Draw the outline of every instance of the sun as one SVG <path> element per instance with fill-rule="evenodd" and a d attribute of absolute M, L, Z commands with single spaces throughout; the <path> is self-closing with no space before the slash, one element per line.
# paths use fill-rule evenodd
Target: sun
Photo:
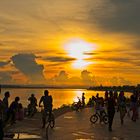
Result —
<path fill-rule="evenodd" d="M 84 59 L 88 57 L 88 55 L 86 55 L 87 53 L 92 51 L 93 47 L 93 44 L 87 42 L 83 40 L 77 39 L 71 39 L 73 40 L 69 40 L 65 45 L 65 49 L 67 50 L 69 56 L 70 56 L 77 59 Z"/>
<path fill-rule="evenodd" d="M 92 55 L 88 55 L 95 50 L 95 44 L 90 43 L 81 39 L 72 39 L 68 41 L 67 41 L 64 46 L 65 50 L 67 51 L 67 55 L 71 57 L 77 59 L 72 63 L 72 67 L 76 68 L 80 68 L 79 69 L 83 67 L 87 66 L 93 62 L 90 62 L 85 59 L 92 57 L 90 56 Z"/>

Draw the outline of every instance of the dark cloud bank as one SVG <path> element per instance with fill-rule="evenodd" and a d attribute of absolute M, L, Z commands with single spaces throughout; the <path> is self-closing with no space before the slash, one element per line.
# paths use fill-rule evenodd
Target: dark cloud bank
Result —
<path fill-rule="evenodd" d="M 102 0 L 101 4 L 99 4 L 95 9 L 95 5 L 94 4 L 92 9 L 91 7 L 89 14 L 90 16 L 89 18 L 90 22 L 98 23 L 96 24 L 101 27 L 103 30 L 113 32 L 120 32 L 136 34 L 140 34 L 140 10 L 139 5 L 140 7 L 140 1 L 138 0 Z"/>

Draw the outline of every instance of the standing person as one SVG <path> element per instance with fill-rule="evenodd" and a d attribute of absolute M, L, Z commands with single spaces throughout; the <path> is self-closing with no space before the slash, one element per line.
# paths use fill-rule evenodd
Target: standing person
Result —
<path fill-rule="evenodd" d="M 110 90 L 108 99 L 107 104 L 108 117 L 109 123 L 109 129 L 108 127 L 109 131 L 112 131 L 112 125 L 115 113 L 115 101 L 113 96 L 113 92 L 111 91 Z"/>
<path fill-rule="evenodd" d="M 36 108 L 37 104 L 37 100 L 35 96 L 33 95 L 35 94 L 31 94 L 31 95 L 28 99 L 29 102 L 30 100 L 30 104 L 28 106 L 28 115 L 32 117 L 36 112 L 38 110 Z"/>
<path fill-rule="evenodd" d="M 137 99 L 138 101 L 137 96 L 134 92 L 132 96 L 131 94 L 130 100 L 131 104 L 130 102 L 130 110 L 132 110 L 133 114 L 132 115 L 132 119 L 131 117 L 132 121 L 136 122 L 138 112 L 137 114 L 137 103 L 138 105 L 137 101 L 138 103 Z"/>
<path fill-rule="evenodd" d="M 17 103 L 21 100 L 19 99 L 21 98 L 17 97 L 15 99 L 11 104 L 8 111 L 8 115 L 7 122 L 10 118 L 11 116 L 11 121 L 10 119 L 12 125 L 13 124 L 14 124 L 16 120 L 16 114 L 19 108 L 19 103 Z"/>
<path fill-rule="evenodd" d="M 82 106 L 85 107 L 85 93 L 82 93 Z"/>
<path fill-rule="evenodd" d="M 120 118 L 122 126 L 124 122 L 124 118 L 127 111 L 126 110 L 126 99 L 124 95 L 124 93 L 125 92 L 121 91 L 118 98 L 118 111 L 120 111 Z"/>
<path fill-rule="evenodd" d="M 3 104 L 1 100 L 0 101 L 0 140 L 3 140 L 4 135 L 3 126 Z"/>
<path fill-rule="evenodd" d="M 108 99 L 108 93 L 109 95 L 108 91 L 105 91 L 105 101 L 109 100 Z"/>
<path fill-rule="evenodd" d="M 1 93 L 1 87 L 2 87 L 0 83 L 0 95 Z"/>
<path fill-rule="evenodd" d="M 118 92 L 116 91 L 114 91 L 114 97 L 116 104 L 118 100 Z"/>
<path fill-rule="evenodd" d="M 43 123 L 42 128 L 44 128 L 45 127 L 47 114 L 49 113 L 49 118 L 47 119 L 50 119 L 52 111 L 53 103 L 52 105 L 53 100 L 51 95 L 49 95 L 49 91 L 47 90 L 44 91 L 44 96 L 42 96 L 39 102 L 39 107 L 41 107 L 41 103 L 43 102 L 44 109 L 42 115 L 42 125 Z"/>
<path fill-rule="evenodd" d="M 3 127 L 3 123 L 1 118 L 0 121 L 0 140 L 3 140 L 4 134 Z"/>
<path fill-rule="evenodd" d="M 3 120 L 3 103 L 1 99 L 0 100 L 0 119 Z"/>
<path fill-rule="evenodd" d="M 4 95 L 3 102 L 3 116 L 4 118 L 2 119 L 6 120 L 8 116 L 6 115 L 8 115 L 9 101 L 8 100 L 10 96 L 10 92 L 8 91 L 6 91 Z"/>

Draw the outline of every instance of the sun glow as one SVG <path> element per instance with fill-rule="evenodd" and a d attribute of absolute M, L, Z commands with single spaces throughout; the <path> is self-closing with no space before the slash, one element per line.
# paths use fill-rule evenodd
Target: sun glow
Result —
<path fill-rule="evenodd" d="M 90 62 L 83 60 L 77 60 L 71 65 L 75 68 L 79 68 L 79 69 L 87 66 L 93 63 L 94 62 Z"/>
<path fill-rule="evenodd" d="M 64 46 L 67 52 L 68 52 L 68 56 L 69 56 L 76 59 L 72 64 L 73 67 L 75 68 L 79 68 L 79 69 L 83 67 L 85 67 L 94 62 L 90 62 L 86 60 L 86 59 L 91 57 L 92 56 L 88 54 L 92 53 L 95 49 L 95 44 L 90 43 L 80 39 L 71 39 L 73 40 L 69 40 L 67 43 L 66 42 Z"/>
<path fill-rule="evenodd" d="M 73 57 L 77 59 L 83 59 L 88 57 L 89 56 L 85 54 L 88 53 L 92 51 L 93 49 L 93 44 L 89 43 L 79 39 L 73 39 L 75 40 L 71 40 L 65 44 L 65 48 L 67 49 L 69 56 Z"/>

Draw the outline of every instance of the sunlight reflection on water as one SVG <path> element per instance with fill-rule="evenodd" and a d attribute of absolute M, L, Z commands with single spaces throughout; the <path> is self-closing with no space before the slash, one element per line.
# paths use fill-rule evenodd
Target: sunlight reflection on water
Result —
<path fill-rule="evenodd" d="M 99 93 L 99 96 L 104 97 L 104 93 L 106 92 L 102 91 L 97 91 L 82 89 L 47 89 L 49 90 L 49 94 L 51 94 L 53 98 L 53 107 L 56 108 L 57 108 L 64 104 L 72 104 L 75 100 L 76 102 L 77 97 L 81 98 L 82 96 L 83 91 L 85 93 L 86 101 L 87 103 L 89 99 L 92 96 L 96 96 L 97 93 Z M 31 94 L 34 93 L 39 103 L 40 96 L 41 97 L 43 95 L 44 89 L 2 89 L 2 94 L 0 94 L 0 99 L 3 98 L 5 90 L 6 91 L 10 91 L 11 95 L 9 100 L 10 102 L 13 101 L 16 96 L 18 96 L 20 97 L 20 101 L 23 105 L 25 108 L 29 104 L 28 99 Z M 131 94 L 129 93 L 125 93 L 126 98 L 127 97 L 130 97 Z"/>

